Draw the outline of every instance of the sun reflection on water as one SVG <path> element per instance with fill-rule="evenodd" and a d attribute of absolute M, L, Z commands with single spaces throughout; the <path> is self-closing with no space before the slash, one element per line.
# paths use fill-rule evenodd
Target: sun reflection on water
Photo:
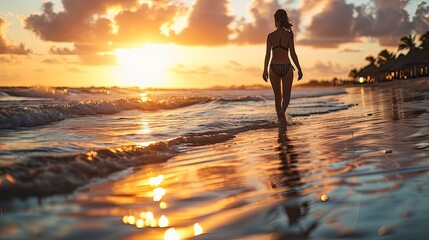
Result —
<path fill-rule="evenodd" d="M 203 230 L 200 224 L 199 223 L 195 223 L 194 226 L 194 236 L 201 235 L 203 232 Z"/>
<path fill-rule="evenodd" d="M 156 201 L 156 202 L 161 200 L 166 193 L 166 190 L 164 188 L 158 187 L 153 190 L 153 200 Z"/>
<path fill-rule="evenodd" d="M 164 235 L 164 240 L 180 240 L 180 237 L 176 230 L 174 228 L 170 228 L 167 230 L 166 231 Z"/>
<path fill-rule="evenodd" d="M 161 174 L 159 175 L 158 176 L 149 178 L 149 184 L 152 186 L 157 186 L 161 184 L 164 180 L 164 176 Z"/>
<path fill-rule="evenodd" d="M 167 227 L 169 224 L 169 222 L 166 216 L 164 215 L 162 215 L 159 220 L 158 223 L 159 223 L 159 227 Z"/>

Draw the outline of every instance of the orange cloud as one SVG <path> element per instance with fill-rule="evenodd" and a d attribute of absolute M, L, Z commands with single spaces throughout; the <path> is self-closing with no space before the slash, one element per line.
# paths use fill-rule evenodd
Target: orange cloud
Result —
<path fill-rule="evenodd" d="M 23 55 L 27 55 L 31 53 L 31 50 L 26 48 L 25 47 L 22 43 L 18 45 L 8 44 L 1 34 L 0 35 L 0 54 L 6 54 Z M 0 34 L 2 31 L 2 27 L 4 23 L 5 25 L 5 20 L 1 18 L 0 19 Z"/>
<path fill-rule="evenodd" d="M 228 14 L 227 4 L 230 2 L 227 0 L 197 0 L 192 8 L 188 21 L 188 25 L 175 39 L 178 43 L 188 45 L 223 45 L 229 43 L 228 37 L 231 31 L 227 26 L 232 23 L 234 17 Z"/>
<path fill-rule="evenodd" d="M 238 19 L 229 12 L 228 7 L 230 0 L 195 0 L 194 6 L 188 7 L 178 0 L 153 1 L 143 2 L 136 0 L 62 0 L 64 10 L 55 12 L 53 3 L 45 2 L 42 6 L 42 13 L 32 14 L 25 19 L 25 27 L 43 40 L 49 41 L 74 43 L 74 49 L 51 47 L 51 54 L 84 56 L 89 55 L 100 63 L 111 63 L 111 59 L 102 62 L 100 55 L 94 56 L 96 53 L 113 51 L 113 49 L 132 47 L 146 43 L 173 43 L 185 45 L 202 45 L 209 46 L 233 44 L 257 44 L 264 43 L 268 32 L 274 28 L 273 13 L 280 8 L 286 9 L 295 26 L 294 31 L 301 31 L 297 43 L 317 47 L 337 47 L 342 44 L 355 41 L 359 37 L 376 37 L 382 45 L 395 45 L 400 37 L 414 30 L 419 31 L 428 29 L 429 17 L 425 3 L 420 4 L 412 19 L 405 10 L 408 0 L 375 0 L 370 4 L 358 6 L 342 0 L 303 0 L 299 9 L 288 9 L 294 0 L 281 1 L 277 0 L 252 0 L 249 6 L 250 21 Z M 300 15 L 315 14 L 306 29 L 300 26 Z M 14 51 L 7 47 L 8 52 L 23 53 L 27 50 L 22 46 L 15 46 Z M 179 28 L 175 24 L 177 19 L 186 19 L 187 24 Z M 0 39 L 0 49 L 6 49 Z"/>

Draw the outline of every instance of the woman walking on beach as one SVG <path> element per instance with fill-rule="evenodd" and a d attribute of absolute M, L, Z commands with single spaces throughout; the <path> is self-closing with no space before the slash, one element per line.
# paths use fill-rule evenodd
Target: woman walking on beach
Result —
<path fill-rule="evenodd" d="M 285 113 L 290 101 L 290 97 L 293 79 L 293 71 L 294 69 L 288 55 L 288 51 L 290 48 L 290 55 L 298 71 L 298 81 L 302 78 L 303 74 L 295 51 L 294 40 L 294 35 L 292 29 L 293 25 L 285 10 L 280 9 L 275 12 L 274 17 L 276 30 L 269 34 L 267 38 L 263 76 L 264 81 L 267 81 L 269 76 L 275 99 L 275 106 L 278 118 L 280 123 L 286 123 Z M 270 64 L 270 69 L 268 72 L 268 66 L 272 52 L 272 56 Z"/>

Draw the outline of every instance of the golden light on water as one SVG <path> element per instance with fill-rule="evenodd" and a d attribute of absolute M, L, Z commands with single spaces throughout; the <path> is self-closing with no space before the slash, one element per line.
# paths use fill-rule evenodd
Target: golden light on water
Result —
<path fill-rule="evenodd" d="M 122 221 L 124 224 L 128 224 L 128 216 L 123 216 Z"/>
<path fill-rule="evenodd" d="M 159 227 L 167 227 L 169 224 L 169 222 L 166 216 L 164 215 L 162 215 L 159 220 L 158 223 Z"/>
<path fill-rule="evenodd" d="M 167 203 L 162 201 L 161 203 L 160 201 L 159 207 L 162 209 L 166 209 L 167 207 Z"/>
<path fill-rule="evenodd" d="M 167 67 L 170 63 L 172 51 L 168 45 L 158 44 L 147 44 L 140 48 L 122 49 L 116 49 L 114 52 L 119 66 L 118 71 L 118 79 L 123 85 L 144 87 L 142 88 L 153 86 L 163 86 L 163 80 L 165 77 Z"/>
<path fill-rule="evenodd" d="M 87 159 L 88 161 L 92 161 L 97 155 L 98 153 L 95 151 L 90 151 L 85 155 L 87 155 Z"/>
<path fill-rule="evenodd" d="M 145 102 L 149 100 L 148 95 L 147 93 L 141 93 L 140 96 L 140 100 L 141 102 Z"/>
<path fill-rule="evenodd" d="M 203 229 L 199 223 L 195 223 L 194 226 L 194 236 L 195 236 L 199 235 L 203 233 Z"/>
<path fill-rule="evenodd" d="M 136 227 L 139 228 L 143 228 L 145 224 L 143 219 L 138 219 L 136 222 Z"/>
<path fill-rule="evenodd" d="M 180 237 L 176 230 L 174 228 L 170 228 L 167 230 L 166 231 L 164 235 L 164 240 L 180 240 Z"/>
<path fill-rule="evenodd" d="M 323 194 L 320 198 L 322 202 L 325 202 L 329 200 L 329 197 L 327 195 Z"/>
<path fill-rule="evenodd" d="M 11 183 L 15 183 L 17 181 L 15 179 L 11 174 L 7 173 L 4 175 L 4 177 L 7 181 Z"/>
<path fill-rule="evenodd" d="M 154 194 L 153 199 L 155 201 L 160 201 L 166 193 L 166 190 L 164 188 L 158 187 L 153 190 L 153 196 Z"/>
<path fill-rule="evenodd" d="M 136 220 L 134 216 L 128 216 L 128 220 L 127 221 L 130 225 L 134 225 L 136 221 Z"/>
<path fill-rule="evenodd" d="M 144 217 L 141 218 L 149 219 L 153 219 L 154 217 L 153 213 L 151 212 L 145 212 Z"/>
<path fill-rule="evenodd" d="M 159 175 L 158 176 L 149 178 L 149 184 L 152 186 L 157 186 L 161 184 L 161 182 L 165 181 L 164 180 L 164 176 L 161 174 Z"/>

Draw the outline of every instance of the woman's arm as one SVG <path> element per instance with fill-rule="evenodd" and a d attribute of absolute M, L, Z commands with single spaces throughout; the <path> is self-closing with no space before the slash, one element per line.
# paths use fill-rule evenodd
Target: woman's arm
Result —
<path fill-rule="evenodd" d="M 302 79 L 303 75 L 299 62 L 295 49 L 294 42 L 294 36 L 292 32 L 291 42 L 290 43 L 289 49 L 290 47 L 290 54 L 293 61 L 298 70 L 298 80 Z"/>
<path fill-rule="evenodd" d="M 268 65 L 270 60 L 271 54 L 271 47 L 272 47 L 271 43 L 269 39 L 269 34 L 267 37 L 266 47 L 266 51 L 264 65 L 264 69 L 262 77 L 263 78 L 266 83 L 268 79 Z"/>

